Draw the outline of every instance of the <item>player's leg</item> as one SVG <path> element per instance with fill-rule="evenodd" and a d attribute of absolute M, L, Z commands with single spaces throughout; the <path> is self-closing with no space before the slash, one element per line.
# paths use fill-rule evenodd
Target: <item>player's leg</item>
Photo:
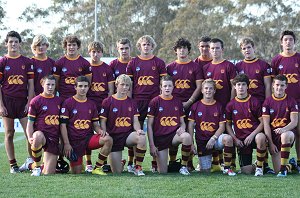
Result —
<path fill-rule="evenodd" d="M 92 151 L 90 149 L 86 149 L 85 153 L 85 157 L 86 163 L 85 172 L 90 173 L 92 172 L 93 168 L 91 159 Z"/>
<path fill-rule="evenodd" d="M 288 131 L 286 132 L 281 134 L 281 141 L 280 158 L 281 156 L 280 165 L 280 171 L 277 176 L 279 177 L 283 176 L 287 176 L 287 170 L 286 166 L 287 166 L 290 153 L 291 146 L 295 139 L 294 133 L 292 131 Z"/>
<path fill-rule="evenodd" d="M 5 137 L 4 139 L 6 152 L 10 165 L 11 169 L 10 170 L 11 173 L 15 173 L 19 172 L 19 168 L 17 164 L 17 162 L 15 158 L 14 146 L 14 142 L 13 142 L 15 130 L 14 129 L 14 119 L 9 118 L 5 117 L 2 117 L 3 122 L 5 131 Z"/>
<path fill-rule="evenodd" d="M 265 134 L 261 133 L 258 133 L 255 137 L 255 141 L 257 146 L 256 150 L 256 154 L 257 160 L 256 165 L 255 176 L 262 176 L 263 174 L 263 165 L 265 161 L 265 156 L 267 151 L 266 142 L 266 138 Z"/>
<path fill-rule="evenodd" d="M 56 170 L 57 161 L 58 155 L 56 155 L 52 153 L 48 152 L 44 152 L 44 160 L 43 158 L 44 163 L 43 174 L 47 175 L 50 174 L 55 174 Z"/>
<path fill-rule="evenodd" d="M 109 154 L 109 158 L 111 169 L 114 174 L 117 173 L 115 174 L 120 174 L 122 172 L 123 168 L 121 163 L 122 157 L 122 151 L 115 151 L 117 152 L 112 152 Z"/>
<path fill-rule="evenodd" d="M 132 146 L 128 147 L 128 161 L 127 168 L 128 172 L 133 172 L 134 170 L 134 147 L 130 147 Z"/>
<path fill-rule="evenodd" d="M 224 168 L 223 172 L 224 174 L 228 174 L 230 176 L 234 176 L 237 174 L 231 169 L 232 157 L 234 152 L 233 141 L 232 137 L 229 135 L 225 134 L 221 134 L 218 138 L 218 139 L 215 144 L 215 149 L 216 147 L 219 151 L 224 149 Z"/>
<path fill-rule="evenodd" d="M 27 135 L 26 130 L 28 119 L 29 118 L 26 117 L 19 119 L 21 125 L 23 129 L 24 133 L 26 137 L 26 139 L 28 139 Z M 31 146 L 29 142 L 27 140 L 27 150 L 30 158 L 31 156 L 32 158 L 31 147 Z"/>
<path fill-rule="evenodd" d="M 43 147 L 46 143 L 46 139 L 43 132 L 39 131 L 35 131 L 33 134 L 33 142 L 31 146 L 32 153 L 32 157 L 34 161 L 33 165 L 32 166 L 33 171 L 32 176 L 39 176 L 41 173 L 42 155 L 42 151 Z M 29 163 L 28 166 L 26 163 L 26 168 L 28 171 L 29 167 Z"/>
<path fill-rule="evenodd" d="M 298 116 L 298 119 L 297 130 L 295 134 L 295 144 L 296 142 L 295 146 L 297 157 L 297 164 L 299 168 L 300 166 L 300 116 Z M 299 171 L 300 174 L 300 167 L 298 171 Z"/>
<path fill-rule="evenodd" d="M 158 156 L 156 157 L 157 163 L 157 168 L 159 173 L 167 173 L 168 171 L 168 149 L 163 149 L 165 150 L 162 150 L 158 152 Z"/>
<path fill-rule="evenodd" d="M 83 156 L 77 158 L 79 159 L 75 162 L 70 162 L 71 170 L 72 173 L 75 174 L 80 174 L 82 171 Z"/>

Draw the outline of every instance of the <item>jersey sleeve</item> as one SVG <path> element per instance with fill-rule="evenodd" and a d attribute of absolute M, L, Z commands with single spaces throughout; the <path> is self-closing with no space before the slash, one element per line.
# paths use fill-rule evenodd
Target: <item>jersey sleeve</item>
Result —
<path fill-rule="evenodd" d="M 26 57 L 26 61 L 27 75 L 28 79 L 34 79 L 34 72 L 33 61 L 31 59 L 27 58 Z"/>
<path fill-rule="evenodd" d="M 188 120 L 195 121 L 196 119 L 195 114 L 197 106 L 197 103 L 194 103 L 190 109 Z"/>
<path fill-rule="evenodd" d="M 36 120 L 37 112 L 36 106 L 36 102 L 35 98 L 31 100 L 28 111 L 28 118 L 29 120 L 34 122 Z"/>
<path fill-rule="evenodd" d="M 231 103 L 228 103 L 226 106 L 225 113 L 225 117 L 227 121 L 231 122 L 232 120 L 232 110 Z"/>
<path fill-rule="evenodd" d="M 262 116 L 270 116 L 270 109 L 269 105 L 268 100 L 265 100 L 262 106 Z"/>
<path fill-rule="evenodd" d="M 299 111 L 298 106 L 296 100 L 295 101 L 292 97 L 291 100 L 288 104 L 290 109 L 291 114 L 292 113 L 298 113 Z"/>
<path fill-rule="evenodd" d="M 82 74 L 86 76 L 91 76 L 92 75 L 92 71 L 91 66 L 89 62 L 83 58 L 83 67 Z"/>
<path fill-rule="evenodd" d="M 61 107 L 60 118 L 60 123 L 67 123 L 67 122 L 69 119 L 70 114 L 67 101 L 68 100 L 64 101 Z"/>
<path fill-rule="evenodd" d="M 127 65 L 126 70 L 126 74 L 131 77 L 133 77 L 133 72 L 134 60 L 131 60 Z"/>
<path fill-rule="evenodd" d="M 233 63 L 230 62 L 228 66 L 229 77 L 230 79 L 231 80 L 235 78 L 237 74 L 236 69 Z"/>
<path fill-rule="evenodd" d="M 148 112 L 147 116 L 150 117 L 155 117 L 155 116 L 157 113 L 157 107 L 155 98 L 151 100 L 148 107 Z"/>
<path fill-rule="evenodd" d="M 53 75 L 59 77 L 61 73 L 61 68 L 62 70 L 61 66 L 62 68 L 62 59 L 58 59 L 60 60 L 55 61 L 53 69 Z"/>
<path fill-rule="evenodd" d="M 102 118 L 107 119 L 108 117 L 109 112 L 109 108 L 110 104 L 109 103 L 109 99 L 107 98 L 105 99 L 104 99 L 102 103 L 102 107 L 100 111 L 99 117 Z"/>
<path fill-rule="evenodd" d="M 108 83 L 112 83 L 115 82 L 115 78 L 113 70 L 110 66 L 107 66 L 107 81 Z"/>

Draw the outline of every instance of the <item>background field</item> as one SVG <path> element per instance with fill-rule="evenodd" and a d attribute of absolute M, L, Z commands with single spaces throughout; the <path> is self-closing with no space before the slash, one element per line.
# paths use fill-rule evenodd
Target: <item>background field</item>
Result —
<path fill-rule="evenodd" d="M 86 174 L 76 175 L 76 176 L 69 174 L 49 176 L 31 177 L 30 172 L 13 175 L 9 173 L 9 167 L 3 143 L 4 138 L 4 134 L 0 132 L 0 197 L 157 197 L 221 197 L 296 197 L 300 197 L 300 175 L 296 174 L 292 174 L 285 178 L 277 178 L 273 175 L 267 175 L 258 178 L 251 175 L 239 175 L 235 177 L 224 176 L 220 173 L 210 174 L 205 174 L 193 173 L 189 176 L 183 176 L 178 173 L 165 175 L 154 174 L 148 171 L 150 164 L 150 157 L 148 152 L 145 160 L 144 167 L 146 177 L 137 177 L 132 174 L 126 173 L 116 176 L 112 175 L 104 176 L 98 176 Z M 15 142 L 17 159 L 20 166 L 27 156 L 25 149 L 25 140 L 22 133 L 16 133 Z M 96 152 L 93 153 L 93 163 L 96 158 Z M 294 148 L 291 155 L 295 156 Z M 196 157 L 193 162 L 196 163 Z"/>

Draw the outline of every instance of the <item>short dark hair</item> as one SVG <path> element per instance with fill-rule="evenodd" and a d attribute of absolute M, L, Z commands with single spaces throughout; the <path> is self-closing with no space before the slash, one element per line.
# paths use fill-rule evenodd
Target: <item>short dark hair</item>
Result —
<path fill-rule="evenodd" d="M 78 82 L 88 82 L 88 86 L 90 86 L 90 82 L 88 78 L 85 76 L 78 76 L 75 81 L 75 85 L 77 88 Z"/>
<path fill-rule="evenodd" d="M 282 32 L 280 38 L 281 42 L 282 40 L 285 35 L 289 35 L 293 37 L 295 43 L 296 39 L 296 36 L 294 32 L 289 30 L 286 30 Z"/>
<path fill-rule="evenodd" d="M 251 44 L 252 47 L 254 47 L 254 42 L 251 38 L 245 37 L 247 38 L 243 38 L 240 43 L 240 48 L 242 48 L 242 44 L 243 45 Z"/>
<path fill-rule="evenodd" d="M 55 75 L 47 75 L 45 76 L 41 79 L 41 81 L 43 85 L 45 81 L 48 80 L 54 80 L 56 84 L 56 80 L 54 76 Z"/>
<path fill-rule="evenodd" d="M 191 48 L 191 44 L 187 39 L 183 38 L 179 38 L 175 43 L 173 47 L 173 48 L 175 52 L 178 48 L 183 47 L 187 47 L 189 52 L 190 52 Z"/>
<path fill-rule="evenodd" d="M 217 38 L 213 38 L 209 41 L 212 43 L 215 43 L 220 42 L 222 50 L 224 47 L 224 43 L 221 39 Z"/>
<path fill-rule="evenodd" d="M 199 41 L 198 43 L 203 42 L 210 42 L 211 40 L 212 39 L 208 36 L 202 36 Z"/>
<path fill-rule="evenodd" d="M 275 80 L 284 81 L 285 81 L 286 84 L 288 84 L 288 80 L 286 76 L 282 74 L 278 74 L 280 75 L 275 76 L 273 80 L 273 83 Z"/>
<path fill-rule="evenodd" d="M 250 83 L 248 76 L 245 74 L 239 74 L 232 80 L 232 84 L 235 86 L 237 83 L 241 82 L 245 82 L 247 85 L 248 87 Z"/>
<path fill-rule="evenodd" d="M 20 44 L 22 41 L 21 37 L 19 33 L 15 31 L 11 31 L 9 32 L 8 32 L 5 39 L 5 43 L 7 43 L 9 38 L 10 37 L 14 37 L 18 38 Z"/>
<path fill-rule="evenodd" d="M 172 81 L 172 82 L 174 86 L 173 78 L 169 75 L 164 75 L 166 76 L 162 76 L 160 82 L 160 86 L 161 86 L 163 81 Z"/>
<path fill-rule="evenodd" d="M 81 41 L 77 36 L 73 35 L 69 35 L 67 36 L 63 39 L 63 40 L 62 44 L 64 49 L 66 49 L 67 45 L 67 43 L 77 43 L 78 48 L 82 47 L 81 46 Z"/>
<path fill-rule="evenodd" d="M 125 45 L 126 44 L 130 45 L 128 46 L 131 47 L 131 43 L 129 39 L 127 38 L 123 38 L 119 39 L 116 43 L 116 45 L 121 44 Z"/>

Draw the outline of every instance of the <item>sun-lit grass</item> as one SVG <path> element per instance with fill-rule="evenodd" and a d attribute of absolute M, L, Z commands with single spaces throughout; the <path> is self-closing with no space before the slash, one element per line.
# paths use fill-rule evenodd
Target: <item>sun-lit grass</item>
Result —
<path fill-rule="evenodd" d="M 175 173 L 164 175 L 154 174 L 148 171 L 151 159 L 148 152 L 144 163 L 145 177 L 137 177 L 132 174 L 126 173 L 119 175 L 98 176 L 86 174 L 77 175 L 65 174 L 59 174 L 51 176 L 31 177 L 30 172 L 13 175 L 9 173 L 9 166 L 3 145 L 4 133 L 0 133 L 0 140 L 1 144 L 0 149 L 0 197 L 153 197 L 157 198 L 162 197 L 249 197 L 300 197 L 300 190 L 299 186 L 300 180 L 300 175 L 296 174 L 292 174 L 285 178 L 278 178 L 273 175 L 267 175 L 258 178 L 251 175 L 239 175 L 235 177 L 224 176 L 220 173 L 210 174 L 205 174 L 193 173 L 189 176 L 185 176 Z M 25 140 L 15 142 L 16 155 L 20 166 L 27 156 L 25 146 Z M 16 137 L 23 136 L 23 133 L 16 133 Z M 96 153 L 94 150 L 93 155 L 93 161 L 95 161 Z M 294 149 L 292 149 L 292 155 L 294 155 Z"/>

